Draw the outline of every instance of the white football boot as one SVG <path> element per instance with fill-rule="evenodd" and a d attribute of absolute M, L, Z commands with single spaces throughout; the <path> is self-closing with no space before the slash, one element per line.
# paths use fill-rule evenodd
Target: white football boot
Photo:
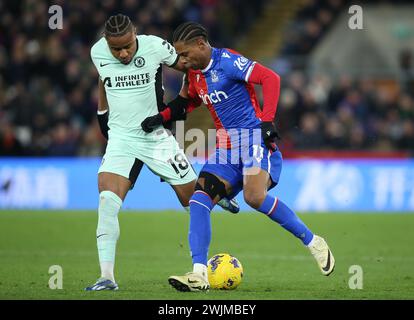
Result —
<path fill-rule="evenodd" d="M 235 198 L 231 199 L 228 199 L 224 197 L 224 198 L 221 199 L 217 204 L 225 210 L 230 212 L 234 214 L 236 214 L 240 211 L 240 207 L 236 199 Z"/>
<path fill-rule="evenodd" d="M 328 276 L 334 271 L 335 263 L 335 259 L 326 242 L 322 237 L 315 235 L 308 247 L 311 253 L 314 257 L 323 275 Z"/>
<path fill-rule="evenodd" d="M 179 291 L 188 292 L 193 292 L 208 291 L 210 287 L 209 282 L 201 274 L 193 272 L 189 272 L 182 276 L 172 276 L 168 278 L 169 284 Z"/>
<path fill-rule="evenodd" d="M 117 284 L 113 281 L 109 279 L 103 278 L 99 278 L 94 284 L 84 289 L 87 291 L 94 291 L 113 290 L 118 290 L 119 288 Z"/>

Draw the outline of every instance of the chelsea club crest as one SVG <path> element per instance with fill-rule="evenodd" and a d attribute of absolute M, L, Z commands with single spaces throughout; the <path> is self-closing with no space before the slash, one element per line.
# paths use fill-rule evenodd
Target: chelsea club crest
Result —
<path fill-rule="evenodd" d="M 136 57 L 134 60 L 134 65 L 138 68 L 140 68 L 144 66 L 145 64 L 145 59 L 142 57 Z"/>

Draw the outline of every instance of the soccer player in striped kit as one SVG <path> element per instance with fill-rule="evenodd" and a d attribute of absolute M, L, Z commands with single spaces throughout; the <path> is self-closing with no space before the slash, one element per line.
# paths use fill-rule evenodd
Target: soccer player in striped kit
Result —
<path fill-rule="evenodd" d="M 235 197 L 242 189 L 246 203 L 254 209 L 263 213 L 302 241 L 314 257 L 323 275 L 330 275 L 334 269 L 335 260 L 326 242 L 322 237 L 315 235 L 284 202 L 267 192 L 278 184 L 282 166 L 282 156 L 275 142 L 278 135 L 274 123 L 280 88 L 280 78 L 276 73 L 257 62 L 248 59 L 231 49 L 216 48 L 210 46 L 205 28 L 198 23 L 186 22 L 178 27 L 173 34 L 173 44 L 187 69 L 186 80 L 180 93 L 187 113 L 203 102 L 208 108 L 214 120 L 217 131 L 217 146 L 216 151 L 202 168 L 197 181 L 195 191 L 190 201 L 190 216 L 189 239 L 193 265 L 193 271 L 181 276 L 170 276 L 169 283 L 179 291 L 204 291 L 209 289 L 207 270 L 208 251 L 211 238 L 210 211 L 222 197 Z M 142 123 L 144 130 L 171 119 L 171 115 L 179 112 L 167 109 L 157 115 L 148 118 Z M 262 110 L 257 100 L 254 89 L 254 84 L 262 86 L 264 100 Z"/>

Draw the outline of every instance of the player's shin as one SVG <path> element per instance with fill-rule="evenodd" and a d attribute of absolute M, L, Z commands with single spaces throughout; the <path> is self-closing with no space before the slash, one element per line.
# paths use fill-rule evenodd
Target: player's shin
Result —
<path fill-rule="evenodd" d="M 208 251 L 211 239 L 211 231 L 210 212 L 214 206 L 213 202 L 207 194 L 200 190 L 198 190 L 193 195 L 190 201 L 190 228 L 188 237 L 193 263 L 193 272 L 200 274 L 207 280 L 207 269 Z"/>
<path fill-rule="evenodd" d="M 101 271 L 101 277 L 114 281 L 114 269 L 116 245 L 120 232 L 118 218 L 118 213 L 122 204 L 122 200 L 114 193 L 110 191 L 102 191 L 100 195 L 98 213 L 98 224 L 96 232 L 98 252 Z"/>
<path fill-rule="evenodd" d="M 259 211 L 267 215 L 269 218 L 278 223 L 285 229 L 291 233 L 302 241 L 304 245 L 308 245 L 311 241 L 313 237 L 313 233 L 309 229 L 291 209 L 285 205 L 282 201 L 267 194 L 262 204 L 258 210 Z"/>

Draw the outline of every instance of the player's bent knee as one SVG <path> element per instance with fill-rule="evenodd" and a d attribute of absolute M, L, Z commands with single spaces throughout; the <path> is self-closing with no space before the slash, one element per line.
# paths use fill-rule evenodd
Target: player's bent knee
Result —
<path fill-rule="evenodd" d="M 243 194 L 245 202 L 251 207 L 255 209 L 257 209 L 260 207 L 264 200 L 266 195 L 258 192 L 256 191 L 249 191 L 245 190 Z"/>
<path fill-rule="evenodd" d="M 103 191 L 114 191 L 116 185 L 111 177 L 111 175 L 107 173 L 103 172 L 98 175 L 98 188 L 100 193 Z"/>
<path fill-rule="evenodd" d="M 104 191 L 109 191 L 114 193 L 123 200 L 124 200 L 127 193 L 131 185 L 131 182 L 127 179 L 123 177 L 114 174 L 103 172 L 98 175 L 98 187 L 99 193 L 100 193 Z"/>
<path fill-rule="evenodd" d="M 202 186 L 198 180 L 195 187 L 195 191 L 199 190 L 204 192 L 205 193 L 210 197 L 212 201 L 216 203 L 217 202 L 222 198 L 227 196 L 226 188 L 224 183 L 218 178 L 214 175 L 210 173 L 202 171 L 199 176 L 199 180 L 204 177 L 204 182 Z"/>

